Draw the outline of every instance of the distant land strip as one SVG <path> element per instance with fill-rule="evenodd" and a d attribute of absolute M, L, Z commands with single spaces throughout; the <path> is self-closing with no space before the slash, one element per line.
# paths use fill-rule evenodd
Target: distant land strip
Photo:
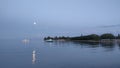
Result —
<path fill-rule="evenodd" d="M 58 36 L 60 37 L 54 36 L 56 37 L 51 37 L 49 36 L 44 38 L 45 41 L 74 41 L 87 42 L 111 42 L 116 41 L 120 42 L 120 34 L 119 34 L 116 36 L 110 33 L 105 33 L 101 35 L 94 34 L 86 35 L 84 35 L 72 37 Z"/>

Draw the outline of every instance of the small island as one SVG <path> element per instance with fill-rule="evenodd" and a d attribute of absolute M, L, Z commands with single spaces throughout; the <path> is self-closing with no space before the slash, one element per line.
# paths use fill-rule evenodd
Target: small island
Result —
<path fill-rule="evenodd" d="M 115 41 L 120 42 L 120 34 L 119 34 L 116 36 L 110 33 L 105 33 L 101 35 L 93 34 L 87 35 L 83 35 L 74 37 L 67 37 L 63 36 L 57 37 L 58 36 L 54 37 L 50 37 L 50 36 L 44 38 L 44 40 L 49 42 L 58 41 L 73 41 L 86 42 L 111 42 Z"/>

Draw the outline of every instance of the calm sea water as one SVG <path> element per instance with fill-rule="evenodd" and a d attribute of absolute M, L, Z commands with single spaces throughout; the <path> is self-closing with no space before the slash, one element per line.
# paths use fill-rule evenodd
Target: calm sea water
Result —
<path fill-rule="evenodd" d="M 36 39 L 38 40 L 30 40 L 30 42 L 28 43 L 23 43 L 21 39 L 3 39 L 5 40 L 0 40 L 0 68 L 120 68 L 120 44 L 116 43 L 105 43 L 101 44 L 97 43 L 89 43 L 71 42 L 45 42 L 42 40 Z M 34 51 L 35 53 L 32 52 Z"/>

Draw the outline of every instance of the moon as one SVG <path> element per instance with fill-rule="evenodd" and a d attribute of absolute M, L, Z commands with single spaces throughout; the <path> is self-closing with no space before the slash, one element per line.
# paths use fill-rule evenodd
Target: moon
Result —
<path fill-rule="evenodd" d="M 33 24 L 36 25 L 38 23 L 34 22 Z"/>

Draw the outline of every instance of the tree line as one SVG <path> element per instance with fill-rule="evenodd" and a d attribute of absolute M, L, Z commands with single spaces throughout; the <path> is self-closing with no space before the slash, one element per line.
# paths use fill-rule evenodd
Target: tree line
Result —
<path fill-rule="evenodd" d="M 120 34 L 119 34 L 116 36 L 110 33 L 105 33 L 101 35 L 93 34 L 87 35 L 83 35 L 74 37 L 65 37 L 63 36 L 59 37 L 55 36 L 57 37 L 51 37 L 49 36 L 44 38 L 44 40 L 50 39 L 57 40 L 62 40 L 60 39 L 67 40 L 93 40 L 97 41 L 103 39 L 120 39 Z"/>

